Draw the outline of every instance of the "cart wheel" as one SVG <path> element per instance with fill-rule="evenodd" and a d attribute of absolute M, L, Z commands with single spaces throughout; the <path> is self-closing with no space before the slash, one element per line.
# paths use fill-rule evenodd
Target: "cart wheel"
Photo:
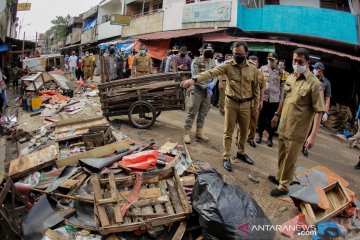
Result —
<path fill-rule="evenodd" d="M 149 102 L 145 101 L 137 101 L 131 105 L 129 109 L 128 116 L 129 120 L 134 127 L 142 129 L 146 129 L 149 128 L 155 123 L 156 119 L 156 112 L 153 106 Z"/>

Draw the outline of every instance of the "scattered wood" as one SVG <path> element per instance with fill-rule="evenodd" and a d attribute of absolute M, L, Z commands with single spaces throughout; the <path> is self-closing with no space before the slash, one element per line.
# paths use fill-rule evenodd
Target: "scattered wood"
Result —
<path fill-rule="evenodd" d="M 30 154 L 24 156 L 20 156 L 20 157 L 10 161 L 9 174 L 13 179 L 17 179 L 24 176 L 29 173 L 32 172 L 36 171 L 54 164 L 54 162 L 57 158 L 58 154 L 58 149 L 53 145 L 49 147 L 39 151 L 34 152 Z"/>
<path fill-rule="evenodd" d="M 46 236 L 51 240 L 66 240 L 66 238 L 61 234 L 49 228 L 45 231 L 45 236 Z"/>
<path fill-rule="evenodd" d="M 168 153 L 178 145 L 178 143 L 174 143 L 168 142 L 166 143 L 159 148 L 158 152 L 165 154 Z"/>
<path fill-rule="evenodd" d="M 176 232 L 175 233 L 175 234 L 172 239 L 173 240 L 181 240 L 186 230 L 186 222 L 184 221 L 182 222 L 181 222 Z"/>

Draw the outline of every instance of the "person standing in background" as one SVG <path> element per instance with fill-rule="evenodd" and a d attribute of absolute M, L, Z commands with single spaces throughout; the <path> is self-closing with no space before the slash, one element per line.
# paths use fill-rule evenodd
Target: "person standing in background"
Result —
<path fill-rule="evenodd" d="M 71 56 L 69 58 L 68 62 L 71 74 L 71 79 L 74 80 L 77 75 L 77 66 L 78 58 L 75 54 L 75 51 L 73 51 Z"/>
<path fill-rule="evenodd" d="M 153 73 L 152 72 L 152 60 L 150 56 L 148 55 L 147 54 L 146 46 L 143 44 L 141 44 L 140 47 L 139 53 L 134 56 L 132 64 L 132 76 L 134 76 L 136 77 L 145 75 Z"/>
<path fill-rule="evenodd" d="M 91 73 L 90 80 L 93 80 L 94 73 L 96 66 L 96 58 L 94 54 L 92 53 L 90 53 L 90 59 L 92 60 L 93 64 L 92 70 Z"/>

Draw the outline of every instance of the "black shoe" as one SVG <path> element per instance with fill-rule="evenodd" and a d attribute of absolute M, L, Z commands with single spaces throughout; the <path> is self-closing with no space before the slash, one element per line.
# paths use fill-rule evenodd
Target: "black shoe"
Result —
<path fill-rule="evenodd" d="M 307 149 L 305 148 L 303 148 L 302 152 L 305 157 L 308 157 L 308 153 L 309 154 Z"/>
<path fill-rule="evenodd" d="M 220 115 L 223 116 L 224 116 L 224 111 L 220 110 Z"/>
<path fill-rule="evenodd" d="M 255 164 L 254 163 L 254 161 L 245 154 L 241 154 L 237 153 L 237 158 L 238 158 L 246 163 L 250 164 L 251 165 Z"/>
<path fill-rule="evenodd" d="M 254 141 L 253 140 L 249 140 L 247 141 L 251 147 L 256 148 L 256 145 Z"/>
<path fill-rule="evenodd" d="M 272 147 L 273 146 L 273 142 L 272 139 L 268 139 L 267 141 L 267 145 L 268 147 Z"/>
<path fill-rule="evenodd" d="M 276 188 L 276 189 L 271 190 L 270 195 L 273 197 L 279 197 L 287 195 L 289 192 L 288 190 L 284 191 L 282 191 Z"/>
<path fill-rule="evenodd" d="M 272 183 L 276 185 L 279 185 L 279 181 L 277 180 L 275 176 L 269 175 L 268 178 L 268 180 Z"/>
<path fill-rule="evenodd" d="M 260 144 L 262 141 L 262 136 L 260 135 L 258 135 L 255 142 L 258 144 Z"/>
<path fill-rule="evenodd" d="M 232 171 L 232 166 L 230 160 L 231 159 L 223 159 L 223 165 L 226 170 L 230 172 Z"/>

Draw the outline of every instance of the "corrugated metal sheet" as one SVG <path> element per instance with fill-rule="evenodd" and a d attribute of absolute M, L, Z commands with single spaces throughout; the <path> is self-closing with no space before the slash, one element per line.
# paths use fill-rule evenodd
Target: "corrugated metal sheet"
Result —
<path fill-rule="evenodd" d="M 133 39 L 146 40 L 150 40 L 167 39 L 183 37 L 201 34 L 208 33 L 218 32 L 227 30 L 225 29 L 227 28 L 207 28 L 203 29 L 188 29 L 180 30 L 168 31 L 158 32 L 147 34 L 138 35 L 133 37 Z"/>
<path fill-rule="evenodd" d="M 315 46 L 286 41 L 279 40 L 263 39 L 254 38 L 236 37 L 225 34 L 220 34 L 216 33 L 214 34 L 207 34 L 203 36 L 203 40 L 209 42 L 229 42 L 242 41 L 249 42 L 264 43 L 268 43 L 284 45 L 289 46 L 300 47 L 316 51 L 338 56 L 360 62 L 360 57 L 344 53 L 337 51 Z"/>

